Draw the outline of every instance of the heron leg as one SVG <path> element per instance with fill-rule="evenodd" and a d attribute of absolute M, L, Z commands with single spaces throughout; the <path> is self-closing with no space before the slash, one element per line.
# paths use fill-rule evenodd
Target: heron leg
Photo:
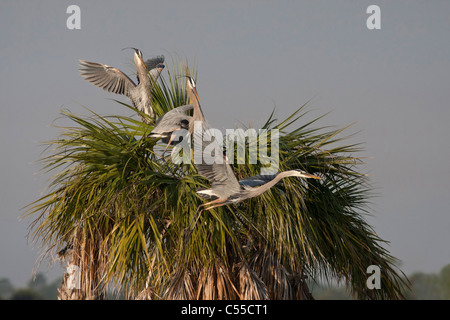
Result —
<path fill-rule="evenodd" d="M 207 210 L 224 205 L 225 201 L 229 198 L 218 198 L 218 199 L 199 205 L 195 215 L 191 221 L 189 228 L 192 229 L 194 228 L 203 211 Z M 210 205 L 212 205 L 211 207 L 205 208 L 203 208 Z M 191 227 L 193 221 L 194 223 L 194 224 L 192 228 Z M 195 222 L 194 220 L 195 217 Z"/>
<path fill-rule="evenodd" d="M 227 200 L 225 200 L 220 203 L 204 209 L 204 211 L 212 209 L 218 207 L 223 206 L 225 201 Z"/>
<path fill-rule="evenodd" d="M 162 158 L 164 159 L 164 155 L 171 143 L 173 139 L 174 135 L 172 134 L 170 137 L 169 141 L 164 150 L 162 154 Z"/>
<path fill-rule="evenodd" d="M 168 148 L 171 144 L 174 139 L 175 136 L 176 138 L 176 134 L 174 134 L 175 132 L 181 130 L 178 128 L 174 129 L 173 129 L 171 134 L 170 137 L 169 141 L 164 150 L 162 154 L 163 159 L 164 157 L 164 155 Z"/>
<path fill-rule="evenodd" d="M 164 150 L 163 151 L 162 156 L 161 154 L 162 159 L 166 165 L 166 166 L 170 172 L 170 170 L 169 165 L 166 160 L 165 157 L 165 152 L 166 152 L 168 148 L 171 144 L 173 140 L 173 139 L 175 136 L 173 133 L 173 132 L 177 130 L 178 129 L 175 129 L 173 130 L 169 140 Z"/>
<path fill-rule="evenodd" d="M 199 205 L 194 216 L 191 221 L 188 227 L 186 228 L 192 230 L 191 226 L 194 224 L 194 226 L 195 226 L 200 216 L 204 209 L 203 207 L 207 205 L 208 204 L 203 204 Z"/>
<path fill-rule="evenodd" d="M 188 227 L 184 228 L 187 233 L 185 235 L 185 240 L 187 243 L 187 241 L 190 237 L 195 226 L 203 211 L 208 210 L 209 210 L 216 207 L 223 206 L 226 201 L 229 197 L 225 198 L 219 198 L 210 202 L 199 205 L 195 214 Z M 205 209 L 205 206 L 209 206 L 207 205 L 213 205 L 211 206 Z"/>

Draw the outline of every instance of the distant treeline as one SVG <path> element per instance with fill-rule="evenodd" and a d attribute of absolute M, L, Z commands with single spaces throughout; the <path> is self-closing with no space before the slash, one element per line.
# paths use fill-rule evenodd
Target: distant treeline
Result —
<path fill-rule="evenodd" d="M 0 278 L 0 299 L 17 300 L 56 300 L 58 292 L 57 289 L 61 286 L 62 277 L 51 282 L 52 283 L 47 283 L 47 279 L 44 274 L 38 273 L 35 278 L 29 280 L 26 287 L 15 288 L 9 279 L 5 278 Z"/>

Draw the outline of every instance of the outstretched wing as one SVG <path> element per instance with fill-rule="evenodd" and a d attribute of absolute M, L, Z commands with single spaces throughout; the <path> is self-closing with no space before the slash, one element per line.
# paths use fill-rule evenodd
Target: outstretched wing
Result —
<path fill-rule="evenodd" d="M 164 64 L 165 58 L 163 55 L 161 55 L 154 58 L 151 58 L 149 59 L 144 62 L 148 71 L 150 71 L 155 68 L 158 67 L 164 67 L 163 62 Z"/>
<path fill-rule="evenodd" d="M 80 71 L 81 76 L 87 81 L 105 90 L 118 94 L 123 94 L 128 96 L 130 90 L 136 86 L 132 80 L 118 69 L 104 64 L 79 60 L 79 65 L 81 66 Z"/>
<path fill-rule="evenodd" d="M 238 194 L 241 188 L 237 179 L 222 150 L 215 137 L 212 137 L 208 131 L 203 131 L 203 139 L 196 135 L 194 130 L 194 163 L 199 174 L 203 176 L 211 182 L 211 190 L 220 197 L 225 198 L 233 194 Z M 195 148 L 196 139 L 202 139 L 202 149 L 201 147 L 202 157 L 199 156 L 200 148 Z M 201 160 L 201 163 L 196 163 L 196 160 Z"/>

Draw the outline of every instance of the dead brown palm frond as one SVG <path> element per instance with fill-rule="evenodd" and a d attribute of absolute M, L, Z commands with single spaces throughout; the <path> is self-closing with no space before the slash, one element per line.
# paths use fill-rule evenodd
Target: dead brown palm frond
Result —
<path fill-rule="evenodd" d="M 265 248 L 259 250 L 255 253 L 251 262 L 251 265 L 254 271 L 265 284 L 268 290 L 271 299 L 278 300 L 289 300 L 294 299 L 292 284 L 290 280 L 290 273 L 274 254 Z"/>
<path fill-rule="evenodd" d="M 305 275 L 303 275 L 299 272 L 297 272 L 293 271 L 290 277 L 290 282 L 292 286 L 293 295 L 293 299 L 296 300 L 315 300 L 312 294 L 306 281 L 305 281 L 308 277 Z"/>
<path fill-rule="evenodd" d="M 150 287 L 146 287 L 146 288 L 140 291 L 134 299 L 135 300 L 153 300 L 157 295 L 154 289 Z"/>
<path fill-rule="evenodd" d="M 251 269 L 245 261 L 243 261 L 237 266 L 238 270 L 239 284 L 239 292 L 241 300 L 270 300 L 270 294 L 265 284 L 258 276 L 255 271 Z"/>
<path fill-rule="evenodd" d="M 195 294 L 195 290 L 191 272 L 189 270 L 182 268 L 178 268 L 173 275 L 169 284 L 163 296 L 166 300 L 194 300 L 196 296 Z"/>
<path fill-rule="evenodd" d="M 233 277 L 232 270 L 224 265 L 223 261 L 219 258 L 216 258 L 213 264 L 207 265 L 200 271 L 198 278 L 196 300 L 234 300 L 239 299 L 239 293 L 233 283 Z"/>
<path fill-rule="evenodd" d="M 236 287 L 233 283 L 234 277 L 232 271 L 229 267 L 225 267 L 225 266 L 221 260 L 217 259 L 216 262 L 217 286 L 218 296 L 220 300 L 224 299 L 229 300 L 241 299 L 239 292 Z"/>
<path fill-rule="evenodd" d="M 200 272 L 198 279 L 197 289 L 196 300 L 215 300 L 217 296 L 216 292 L 215 283 L 215 270 L 214 266 L 205 266 Z"/>

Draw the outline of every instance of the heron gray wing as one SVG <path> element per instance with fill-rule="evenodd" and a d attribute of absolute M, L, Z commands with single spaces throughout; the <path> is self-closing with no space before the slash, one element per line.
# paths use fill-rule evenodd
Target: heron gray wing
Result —
<path fill-rule="evenodd" d="M 175 117 L 183 116 L 188 117 L 190 117 L 186 115 L 186 112 L 193 109 L 193 105 L 192 104 L 186 105 L 185 105 L 177 107 L 165 113 L 160 117 L 158 119 L 155 124 L 155 128 L 159 123 L 166 121 Z"/>
<path fill-rule="evenodd" d="M 173 112 L 184 113 L 193 109 L 193 104 L 189 104 L 187 105 L 183 105 L 175 108 L 166 113 L 166 114 L 169 113 Z"/>
<path fill-rule="evenodd" d="M 257 175 L 249 177 L 239 180 L 239 184 L 243 186 L 255 187 L 260 186 L 274 179 L 277 175 L 278 174 L 273 174 L 271 175 Z"/>
<path fill-rule="evenodd" d="M 155 68 L 159 65 L 161 65 L 164 63 L 165 59 L 166 58 L 162 55 L 158 56 L 154 58 L 151 58 L 145 61 L 144 63 L 146 66 L 148 71 L 149 71 Z"/>
<path fill-rule="evenodd" d="M 231 167 L 223 154 L 223 152 L 215 137 L 211 137 L 208 131 L 203 132 L 203 135 L 207 136 L 205 140 L 196 135 L 194 130 L 194 163 L 199 174 L 203 176 L 210 181 L 212 190 L 218 195 L 223 198 L 226 198 L 231 195 L 239 193 L 241 188 Z M 198 154 L 199 148 L 195 149 L 195 138 L 202 139 L 202 149 L 201 147 L 202 157 L 200 158 Z M 208 154 L 204 152 L 206 147 L 207 149 L 214 151 Z M 196 163 L 197 159 L 201 159 L 201 163 Z"/>
<path fill-rule="evenodd" d="M 218 163 L 208 164 L 197 164 L 196 167 L 199 174 L 203 176 L 210 181 L 211 185 L 211 190 L 220 197 L 225 198 L 232 194 L 236 194 L 240 192 L 240 186 L 229 164 L 224 161 L 222 164 Z"/>
<path fill-rule="evenodd" d="M 80 71 L 81 76 L 87 81 L 105 90 L 118 94 L 123 94 L 128 96 L 129 92 L 136 86 L 132 80 L 126 75 L 118 69 L 104 64 L 79 60 L 79 65 L 81 66 Z"/>
<path fill-rule="evenodd" d="M 192 117 L 187 115 L 186 112 L 192 109 L 194 105 L 185 105 L 175 108 L 171 110 L 159 117 L 155 124 L 154 128 L 150 134 L 153 135 L 162 133 L 166 133 L 174 131 L 174 130 L 183 128 L 187 129 L 188 124 Z M 186 124 L 182 122 L 188 122 Z"/>

